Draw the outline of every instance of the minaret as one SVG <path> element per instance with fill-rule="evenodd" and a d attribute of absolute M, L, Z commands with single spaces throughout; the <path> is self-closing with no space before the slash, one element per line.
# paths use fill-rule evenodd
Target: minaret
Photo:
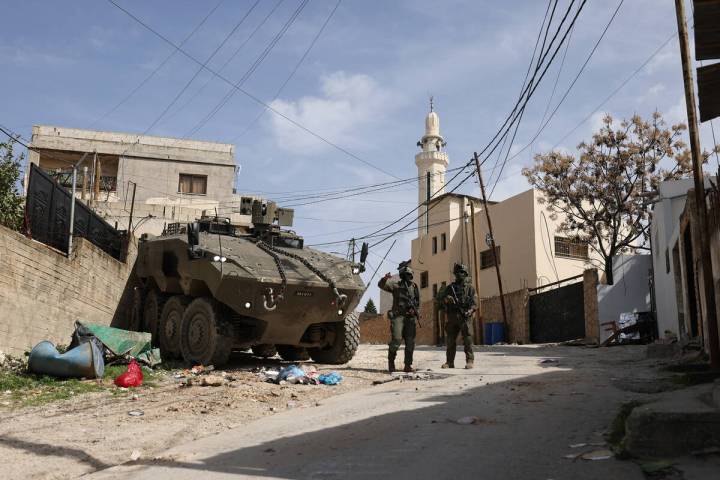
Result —
<path fill-rule="evenodd" d="M 417 145 L 423 150 L 415 155 L 415 160 L 418 170 L 418 199 L 419 205 L 423 205 L 418 211 L 419 218 L 418 225 L 418 235 L 422 236 L 427 233 L 428 217 L 425 205 L 429 197 L 436 198 L 445 192 L 445 172 L 449 162 L 447 154 L 444 150 L 446 143 L 440 134 L 439 123 L 439 116 L 434 111 L 433 98 L 430 97 L 430 110 L 425 120 L 425 133 Z"/>

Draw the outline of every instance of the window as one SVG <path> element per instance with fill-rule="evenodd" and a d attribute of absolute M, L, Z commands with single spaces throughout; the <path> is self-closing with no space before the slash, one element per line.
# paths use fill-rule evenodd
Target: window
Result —
<path fill-rule="evenodd" d="M 442 233 L 441 236 L 441 247 L 442 251 L 445 251 L 447 248 L 447 238 L 446 233 Z"/>
<path fill-rule="evenodd" d="M 437 284 L 433 284 L 432 287 L 432 292 L 433 298 L 436 298 L 438 294 L 438 286 Z"/>
<path fill-rule="evenodd" d="M 432 240 L 432 255 L 437 254 L 438 248 L 438 246 L 437 237 L 433 237 Z"/>
<path fill-rule="evenodd" d="M 587 260 L 589 258 L 588 247 L 588 243 L 576 238 L 570 238 L 555 236 L 555 257 L 561 257 L 579 259 L 583 259 Z"/>
<path fill-rule="evenodd" d="M 480 252 L 480 268 L 484 269 L 496 266 L 495 265 L 492 249 L 488 249 Z M 499 265 L 501 262 L 501 250 L 500 246 L 496 246 L 496 252 Z"/>
<path fill-rule="evenodd" d="M 429 276 L 427 271 L 423 271 L 425 272 L 421 272 L 420 279 L 420 287 L 423 288 L 427 288 L 429 283 Z"/>
<path fill-rule="evenodd" d="M 669 274 L 670 272 L 670 258 L 669 251 L 666 247 L 665 252 L 665 259 L 666 273 Z"/>
<path fill-rule="evenodd" d="M 204 195 L 207 194 L 207 175 L 198 175 L 184 174 L 180 173 L 179 178 L 178 193 L 193 194 L 200 194 Z"/>

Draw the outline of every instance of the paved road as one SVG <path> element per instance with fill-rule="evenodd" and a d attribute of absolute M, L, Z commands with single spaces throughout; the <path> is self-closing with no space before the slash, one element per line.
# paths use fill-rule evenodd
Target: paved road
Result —
<path fill-rule="evenodd" d="M 209 478 L 346 479 L 365 478 L 422 479 L 426 478 L 547 479 L 643 479 L 636 465 L 616 460 L 574 461 L 563 457 L 603 447 L 570 448 L 571 444 L 600 442 L 620 403 L 639 396 L 614 387 L 621 380 L 653 376 L 648 368 L 636 362 L 643 355 L 640 348 L 587 349 L 582 347 L 540 347 L 501 346 L 484 348 L 476 359 L 476 370 L 453 370 L 447 378 L 428 381 L 398 381 L 331 398 L 318 407 L 288 410 L 239 428 L 175 448 L 156 459 L 144 460 L 96 473 L 92 478 L 186 479 Z M 418 366 L 439 372 L 443 351 L 427 347 L 417 352 Z M 455 420 L 468 416 L 478 417 L 477 424 L 461 425 Z M 376 347 L 375 357 L 382 358 L 382 348 Z M 549 357 L 558 363 L 540 363 Z"/>

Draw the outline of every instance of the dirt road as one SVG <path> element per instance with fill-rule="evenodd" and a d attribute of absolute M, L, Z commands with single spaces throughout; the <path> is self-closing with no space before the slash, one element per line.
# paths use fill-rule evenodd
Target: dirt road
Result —
<path fill-rule="evenodd" d="M 277 478 L 289 479 L 340 478 L 395 478 L 588 479 L 644 479 L 638 465 L 613 459 L 584 460 L 608 455 L 603 436 L 621 403 L 653 395 L 637 392 L 656 381 L 657 372 L 643 356 L 643 346 L 606 349 L 501 346 L 483 348 L 477 358 L 475 371 L 453 370 L 448 377 L 439 380 L 393 382 L 354 391 L 322 401 L 322 407 L 280 412 L 210 437 L 176 446 L 153 458 L 145 456 L 128 464 L 98 472 L 90 478 L 190 479 L 195 478 Z M 360 371 L 373 371 L 383 363 L 385 348 L 364 346 L 354 366 Z M 437 369 L 443 358 L 442 350 L 422 347 L 416 354 L 419 367 Z"/>

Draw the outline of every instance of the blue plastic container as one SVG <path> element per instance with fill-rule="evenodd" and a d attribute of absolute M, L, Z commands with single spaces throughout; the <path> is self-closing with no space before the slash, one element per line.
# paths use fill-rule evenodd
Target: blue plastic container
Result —
<path fill-rule="evenodd" d="M 504 341 L 505 337 L 505 330 L 503 322 L 490 322 L 484 324 L 484 340 L 486 345 L 493 345 L 499 342 Z"/>

